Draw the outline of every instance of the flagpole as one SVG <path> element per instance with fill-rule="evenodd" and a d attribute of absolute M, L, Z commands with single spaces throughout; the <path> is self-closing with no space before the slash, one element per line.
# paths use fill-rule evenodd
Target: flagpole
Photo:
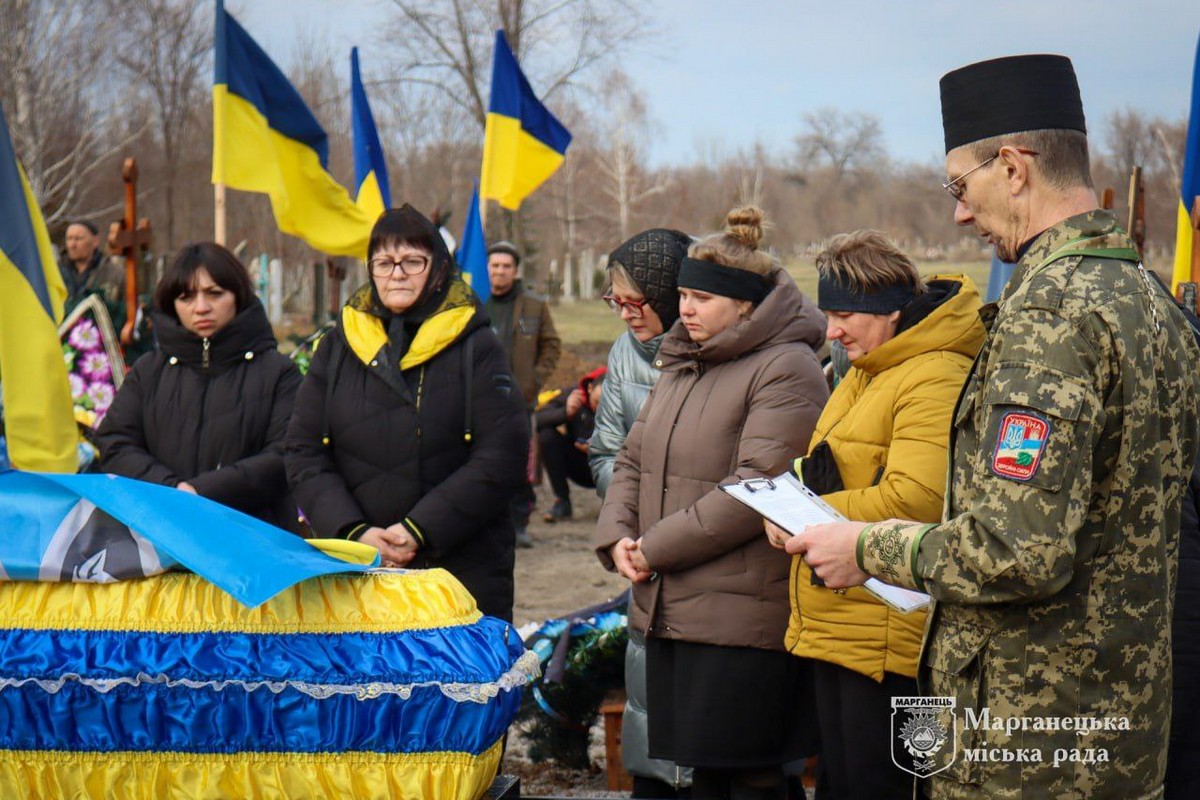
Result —
<path fill-rule="evenodd" d="M 226 199 L 225 190 L 226 188 L 224 183 L 214 183 L 214 219 L 215 225 L 214 238 L 217 244 L 225 246 L 226 242 Z"/>
<path fill-rule="evenodd" d="M 479 209 L 481 224 L 486 233 L 487 204 L 487 200 L 481 196 L 479 200 Z"/>

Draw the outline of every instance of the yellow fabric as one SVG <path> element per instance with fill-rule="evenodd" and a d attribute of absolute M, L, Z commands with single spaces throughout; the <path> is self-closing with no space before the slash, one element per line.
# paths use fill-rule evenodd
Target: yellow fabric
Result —
<path fill-rule="evenodd" d="M 263 798 L 379 798 L 416 800 L 460 798 L 474 800 L 485 794 L 495 776 L 502 753 L 502 740 L 478 756 L 457 752 L 390 754 L 371 752 L 325 753 L 246 753 L 218 754 L 113 752 L 0 751 L 0 797 L 29 797 L 50 798 L 83 797 L 125 800 Z"/>
<path fill-rule="evenodd" d="M 536 399 L 535 410 L 540 410 L 563 393 L 561 389 L 552 389 L 539 392 Z"/>
<path fill-rule="evenodd" d="M 379 556 L 379 552 L 376 548 L 358 541 L 342 539 L 314 538 L 305 540 L 310 544 L 328 555 L 353 564 L 370 565 L 374 563 Z"/>
<path fill-rule="evenodd" d="M 105 584 L 22 582 L 0 582 L 0 625 L 6 628 L 160 631 L 165 633 L 207 631 L 270 633 L 388 632 L 405 629 L 425 629 L 471 624 L 482 617 L 472 597 L 457 579 L 442 568 L 407 572 L 389 571 L 323 576 L 301 582 L 254 609 L 248 609 L 210 582 L 191 573 L 172 573 L 144 579 Z"/>
<path fill-rule="evenodd" d="M 954 404 L 986 334 L 978 315 L 982 303 L 975 285 L 965 275 L 932 276 L 961 282 L 962 287 L 921 322 L 856 360 L 831 396 L 817 424 L 809 451 L 825 440 L 830 444 L 846 490 L 824 495 L 824 499 L 849 519 L 870 522 L 894 518 L 928 522 L 940 521 L 947 473 L 949 435 Z M 903 614 L 887 606 L 859 586 L 841 594 L 811 584 L 811 571 L 801 558 L 793 558 L 791 577 L 792 611 L 785 643 L 794 654 L 832 662 L 881 681 L 885 671 L 915 677 L 926 612 Z"/>
<path fill-rule="evenodd" d="M 0 250 L 0 379 L 3 383 L 3 400 L 9 458 L 15 467 L 32 471 L 72 473 L 78 469 L 78 435 L 73 413 L 73 405 L 57 325 L 62 320 L 66 292 L 44 221 L 23 169 L 18 165 L 23 192 L 37 246 L 41 269 L 46 282 L 53 318 L 48 315 L 28 281 L 6 253 Z"/>
<path fill-rule="evenodd" d="M 212 181 L 240 190 L 269 194 L 277 225 L 282 232 L 297 236 L 316 249 L 329 254 L 364 258 L 375 219 L 352 201 L 347 191 L 321 165 L 318 155 L 314 150 L 271 129 L 266 119 L 251 102 L 229 92 L 226 84 L 213 86 L 214 132 Z"/>
<path fill-rule="evenodd" d="M 497 199 L 502 207 L 512 210 L 517 210 L 523 200 L 534 191 L 561 166 L 564 156 L 523 130 L 519 119 L 488 112 L 485 125 L 485 138 L 479 192 L 480 199 Z"/>
<path fill-rule="evenodd" d="M 455 278 L 442 305 L 421 324 L 400 364 L 401 369 L 406 370 L 429 361 L 459 337 L 473 318 L 476 310 L 471 298 L 471 290 L 464 280 Z M 387 334 L 382 320 L 366 311 L 356 308 L 353 300 L 342 308 L 342 329 L 348 343 L 358 359 L 365 364 L 370 364 L 379 354 L 380 350 L 387 342 Z"/>
<path fill-rule="evenodd" d="M 358 189 L 355 203 L 372 221 L 377 220 L 385 210 L 382 194 L 378 182 L 378 177 L 373 169 L 364 178 Z"/>
<path fill-rule="evenodd" d="M 1177 234 L 1173 275 L 1172 290 L 1175 291 L 1181 282 L 1189 282 L 1193 280 L 1192 273 L 1193 228 L 1190 211 L 1185 206 L 1181 200 L 1178 206 L 1177 217 Z"/>

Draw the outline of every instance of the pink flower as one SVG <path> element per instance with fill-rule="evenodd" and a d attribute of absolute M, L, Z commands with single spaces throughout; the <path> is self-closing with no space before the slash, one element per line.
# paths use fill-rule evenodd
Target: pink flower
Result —
<path fill-rule="evenodd" d="M 111 405 L 114 398 L 114 391 L 111 385 L 100 381 L 96 381 L 88 385 L 87 390 L 87 395 L 91 400 L 98 417 L 102 416 Z"/>
<path fill-rule="evenodd" d="M 83 396 L 87 388 L 84 379 L 75 373 L 69 373 L 68 378 L 72 399 L 78 399 Z"/>
<path fill-rule="evenodd" d="M 69 343 L 78 350 L 89 352 L 102 349 L 102 343 L 98 329 L 91 321 L 81 320 L 73 328 L 68 338 Z"/>
<path fill-rule="evenodd" d="M 109 378 L 111 374 L 110 365 L 107 355 L 101 351 L 97 351 L 83 354 L 79 361 L 79 369 L 83 375 L 93 380 L 104 380 Z"/>

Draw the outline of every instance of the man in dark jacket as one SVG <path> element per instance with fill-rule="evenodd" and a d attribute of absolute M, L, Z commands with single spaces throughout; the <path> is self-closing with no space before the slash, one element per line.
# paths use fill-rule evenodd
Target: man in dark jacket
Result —
<path fill-rule="evenodd" d="M 79 220 L 69 224 L 66 232 L 64 253 L 58 264 L 68 295 L 64 307 L 64 314 L 68 314 L 89 295 L 96 294 L 103 300 L 115 330 L 119 332 L 126 321 L 125 284 L 125 272 L 118 262 L 102 257 L 99 232 L 95 224 L 86 220 Z"/>
<path fill-rule="evenodd" d="M 511 242 L 499 241 L 488 247 L 488 269 L 490 293 L 486 308 L 493 329 L 507 353 L 510 367 L 528 411 L 533 412 L 539 391 L 556 367 L 561 349 L 561 341 L 556 332 L 547 301 L 526 288 L 518 276 L 521 254 Z M 533 544 L 526 530 L 535 499 L 532 486 L 527 483 L 513 501 L 512 512 L 518 546 L 529 547 Z"/>
<path fill-rule="evenodd" d="M 600 400 L 606 368 L 602 366 L 584 376 L 576 387 L 566 387 L 536 411 L 536 421 L 541 455 L 555 498 L 554 505 L 544 514 L 544 521 L 551 523 L 572 517 L 573 511 L 570 497 L 569 480 L 586 488 L 594 488 L 595 484 L 588 462 L 589 444 L 595 425 L 595 412 Z"/>

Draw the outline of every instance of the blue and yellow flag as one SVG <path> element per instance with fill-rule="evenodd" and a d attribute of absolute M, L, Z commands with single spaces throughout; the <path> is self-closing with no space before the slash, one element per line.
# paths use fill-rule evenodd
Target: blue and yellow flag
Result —
<path fill-rule="evenodd" d="M 490 282 L 487 270 L 487 248 L 484 230 L 479 208 L 479 191 L 477 186 L 473 193 L 462 236 L 460 247 L 457 254 L 457 261 L 472 288 L 482 301 L 486 302 L 490 295 Z"/>
<path fill-rule="evenodd" d="M 356 46 L 351 53 L 351 102 L 354 165 L 355 169 L 356 203 L 372 220 L 377 219 L 385 210 L 392 207 L 386 161 L 360 73 L 358 51 Z"/>
<path fill-rule="evenodd" d="M 513 210 L 555 172 L 564 160 L 566 150 L 571 140 L 571 134 L 546 108 L 537 98 L 520 68 L 501 30 L 497 30 L 495 40 L 491 93 L 486 123 L 479 194 L 481 198 L 498 200 L 502 207 Z"/>
<path fill-rule="evenodd" d="M 327 172 L 328 137 L 293 86 L 259 46 L 218 1 L 215 36 L 213 183 L 222 183 L 232 188 L 269 194 L 279 230 L 297 236 L 325 254 L 364 257 L 374 219 L 352 201 L 347 191 Z"/>
<path fill-rule="evenodd" d="M 11 463 L 20 469 L 53 472 L 75 472 L 78 466 L 76 429 L 67 372 L 57 328 L 62 319 L 66 293 L 41 212 L 25 175 L 17 161 L 4 114 L 0 108 L 0 207 L 5 211 L 0 217 L 0 379 L 8 453 Z"/>
<path fill-rule="evenodd" d="M 1200 193 L 1200 41 L 1198 41 L 1192 86 L 1192 94 L 1185 155 L 1181 186 L 1181 200 L 1178 212 L 1177 235 L 1173 276 L 1173 289 L 1181 282 L 1191 281 L 1191 258 L 1193 246 L 1200 246 L 1200 243 L 1194 243 L 1191 216 L 1193 202 Z"/>

